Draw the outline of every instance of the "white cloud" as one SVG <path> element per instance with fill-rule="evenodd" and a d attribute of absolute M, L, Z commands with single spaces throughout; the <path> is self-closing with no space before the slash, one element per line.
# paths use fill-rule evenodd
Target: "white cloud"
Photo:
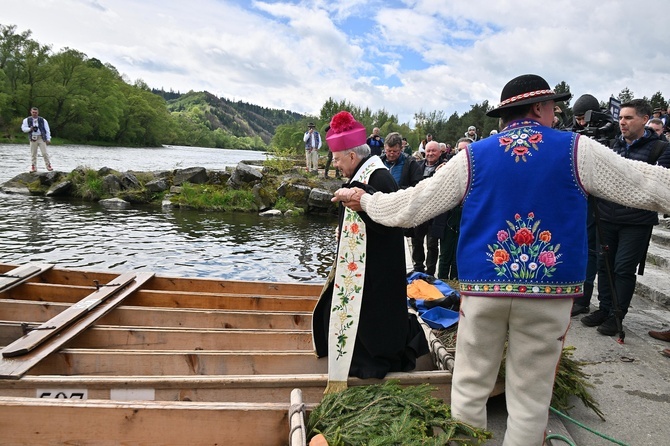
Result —
<path fill-rule="evenodd" d="M 670 36 L 666 23 L 669 9 L 665 0 L 647 0 L 639 11 L 630 1 L 616 0 L 591 4 L 578 0 L 533 1 L 529 0 L 449 0 L 343 0 L 335 2 L 324 0 L 243 1 L 239 0 L 145 1 L 121 0 L 44 0 L 37 5 L 40 15 L 26 14 L 23 0 L 2 0 L 2 25 L 17 25 L 19 33 L 31 28 L 33 38 L 57 51 L 68 46 L 113 65 L 131 80 L 141 79 L 153 87 L 183 91 L 206 90 L 226 98 L 316 115 L 328 96 L 375 110 L 383 108 L 408 123 L 417 111 L 444 110 L 448 115 L 469 110 L 471 105 L 486 100 L 495 105 L 505 82 L 522 73 L 540 73 L 552 86 L 564 80 L 576 96 L 589 92 L 602 101 L 628 87 L 639 98 L 661 91 L 670 99 L 670 60 L 663 49 Z"/>

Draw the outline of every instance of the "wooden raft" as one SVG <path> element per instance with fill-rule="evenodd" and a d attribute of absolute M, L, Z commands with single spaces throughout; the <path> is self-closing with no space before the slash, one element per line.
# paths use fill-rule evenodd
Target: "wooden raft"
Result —
<path fill-rule="evenodd" d="M 292 389 L 300 388 L 305 407 L 312 407 L 321 400 L 327 380 L 327 360 L 314 357 L 311 336 L 311 313 L 323 286 L 316 284 L 254 282 L 164 277 L 154 275 L 145 277 L 132 290 L 122 291 L 123 299 L 114 309 L 101 314 L 75 337 L 64 340 L 24 371 L 20 379 L 0 379 L 0 432 L 4 432 L 6 419 L 25 427 L 16 430 L 13 444 L 44 444 L 37 433 L 16 418 L 31 419 L 37 413 L 45 424 L 41 432 L 53 432 L 69 422 L 64 418 L 84 420 L 86 425 L 107 424 L 96 431 L 88 430 L 75 437 L 80 444 L 100 444 L 96 438 L 124 439 L 133 444 L 179 444 L 178 435 L 171 429 L 180 427 L 193 434 L 185 444 L 288 444 L 289 427 L 288 414 Z M 117 274 L 52 268 L 0 293 L 0 346 L 9 346 L 24 335 L 22 328 L 42 326 L 98 292 L 93 282 L 112 284 L 119 278 Z M 436 366 L 428 354 L 418 360 L 417 370 L 410 373 L 390 373 L 386 379 L 397 379 L 404 385 L 428 383 L 437 387 L 435 396 L 449 400 L 451 373 Z M 202 419 L 213 433 L 197 435 L 172 418 L 172 412 L 189 420 Z M 122 421 L 130 416 L 131 421 L 139 420 L 153 432 L 150 436 L 144 429 L 121 430 Z M 349 378 L 349 385 L 370 385 L 381 381 Z M 24 356 L 36 354 L 52 342 L 62 337 L 62 332 Z M 0 264 L 0 272 L 12 270 L 14 266 Z M 271 440 L 259 432 L 265 429 L 271 429 Z M 46 415 L 61 409 L 65 415 Z M 17 360 L 23 356 L 8 357 L 1 360 Z M 493 394 L 501 393 L 503 386 L 498 386 Z"/>

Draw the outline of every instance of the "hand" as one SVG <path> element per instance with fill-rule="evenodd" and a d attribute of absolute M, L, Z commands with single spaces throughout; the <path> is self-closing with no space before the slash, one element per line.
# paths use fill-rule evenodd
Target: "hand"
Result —
<path fill-rule="evenodd" d="M 559 106 L 555 106 L 554 109 L 555 113 L 562 113 L 562 111 L 560 107 Z"/>
<path fill-rule="evenodd" d="M 333 202 L 341 202 L 347 207 L 355 211 L 362 211 L 362 208 L 360 204 L 361 197 L 365 194 L 364 190 L 360 188 L 340 188 L 334 193 L 334 197 L 330 200 Z"/>
<path fill-rule="evenodd" d="M 49 141 L 48 139 L 46 142 L 47 145 L 50 145 L 51 143 L 50 139 Z"/>

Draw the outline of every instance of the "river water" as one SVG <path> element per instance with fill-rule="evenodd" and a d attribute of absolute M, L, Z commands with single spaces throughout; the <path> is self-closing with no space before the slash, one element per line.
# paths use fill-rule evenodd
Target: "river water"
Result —
<path fill-rule="evenodd" d="M 156 206 L 135 206 L 125 210 L 107 209 L 97 203 L 7 194 L 0 192 L 0 263 L 50 262 L 66 268 L 124 272 L 131 270 L 150 271 L 165 275 L 287 282 L 323 282 L 333 261 L 335 248 L 334 234 L 336 222 L 332 216 L 261 217 L 256 214 L 167 209 Z M 203 167 L 220 170 L 227 166 L 235 166 L 240 160 L 266 160 L 263 152 L 184 147 L 140 148 L 77 146 L 49 146 L 49 153 L 54 169 L 68 172 L 81 165 L 93 168 L 109 167 L 121 171 L 149 171 L 193 167 Z M 0 184 L 27 170 L 30 164 L 28 144 L 0 144 Z M 38 158 L 38 170 L 44 171 L 44 163 Z"/>

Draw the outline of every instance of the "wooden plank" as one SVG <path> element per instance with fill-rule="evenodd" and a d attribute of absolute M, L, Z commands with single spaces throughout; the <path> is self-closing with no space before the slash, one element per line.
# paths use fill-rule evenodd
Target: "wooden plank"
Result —
<path fill-rule="evenodd" d="M 215 328 L 259 329 L 288 329 L 311 330 L 312 312 L 303 312 L 230 310 L 157 308 L 129 306 L 124 303 L 98 321 L 98 325 L 145 326 L 149 320 L 154 327 L 184 327 Z M 41 302 L 28 300 L 0 299 L 0 314 L 4 320 L 22 322 L 43 322 L 53 317 L 68 307 L 67 303 L 53 302 Z"/>
<path fill-rule="evenodd" d="M 327 358 L 318 359 L 311 350 L 289 351 L 192 351 L 172 350 L 168 351 L 132 350 L 64 349 L 47 357 L 29 371 L 31 375 L 108 375 L 147 376 L 180 375 L 184 376 L 195 375 L 235 375 L 327 373 Z"/>
<path fill-rule="evenodd" d="M 96 325 L 78 336 L 67 345 L 71 348 L 102 348 L 136 350 L 294 350 L 313 350 L 310 330 L 272 330 L 216 329 L 172 328 L 100 326 Z M 19 323 L 0 322 L 0 345 L 7 340 L 10 335 L 21 330 Z"/>
<path fill-rule="evenodd" d="M 50 269 L 55 265 L 51 264 L 42 264 L 38 265 L 30 264 L 20 266 L 6 272 L 2 272 L 0 278 L 0 292 L 4 292 Z"/>
<path fill-rule="evenodd" d="M 220 309 L 264 311 L 312 311 L 317 301 L 316 297 L 270 295 L 245 294 L 201 293 L 197 292 L 153 290 L 145 287 L 124 304 L 134 306 L 201 309 Z M 30 282 L 17 289 L 10 290 L 2 297 L 10 299 L 72 303 L 84 297 L 96 288 L 90 286 L 70 285 Z"/>
<path fill-rule="evenodd" d="M 223 280 L 210 278 L 195 278 L 155 275 L 147 284 L 147 288 L 166 291 L 202 292 L 211 293 L 290 296 L 318 297 L 324 284 L 287 283 L 258 281 Z M 55 283 L 71 285 L 89 286 L 94 279 L 102 283 L 111 280 L 119 274 L 101 271 L 94 271 L 74 270 L 58 268 L 48 271 L 39 280 L 45 283 Z M 0 264 L 0 273 L 13 269 L 16 265 Z"/>
<path fill-rule="evenodd" d="M 0 428 L 3 443 L 15 445 L 62 444 L 93 445 L 101 446 L 122 444 L 139 446 L 174 445 L 192 445 L 281 446 L 286 444 L 288 436 L 288 402 L 278 404 L 166 402 L 137 402 L 46 400 L 32 398 L 6 398 L 0 398 Z"/>
<path fill-rule="evenodd" d="M 86 315 L 75 322 L 52 338 L 50 342 L 41 344 L 28 353 L 20 357 L 15 358 L 2 356 L 0 359 L 0 377 L 18 379 L 32 367 L 49 354 L 57 350 L 63 345 L 74 338 L 83 331 L 122 302 L 127 297 L 137 290 L 147 280 L 154 275 L 151 273 L 137 273 L 128 285 L 115 294 L 113 298 L 108 299 L 103 303 L 90 310 Z M 86 303 L 84 307 L 89 308 Z"/>
<path fill-rule="evenodd" d="M 316 403 L 321 401 L 327 382 L 327 373 L 304 373 L 292 375 L 205 375 L 183 376 L 40 376 L 25 375 L 21 380 L 0 380 L 0 395 L 9 396 L 35 397 L 37 389 L 86 389 L 89 399 L 110 399 L 111 389 L 151 389 L 155 391 L 155 400 L 176 401 L 228 401 L 251 402 L 286 402 L 292 389 L 298 387 L 302 389 L 306 403 Z M 389 380 L 396 380 L 403 386 L 410 385 L 431 384 L 434 388 L 432 395 L 449 403 L 452 379 L 452 374 L 444 371 L 422 371 L 417 372 L 391 372 L 382 380 L 368 380 L 349 378 L 348 386 L 358 386 L 376 384 Z"/>
<path fill-rule="evenodd" d="M 71 306 L 46 322 L 35 328 L 14 342 L 2 349 L 2 353 L 3 357 L 11 357 L 23 355 L 31 351 L 50 339 L 85 315 L 93 310 L 107 299 L 121 290 L 128 284 L 136 279 L 136 273 L 127 273 L 118 277 L 82 300 Z"/>

